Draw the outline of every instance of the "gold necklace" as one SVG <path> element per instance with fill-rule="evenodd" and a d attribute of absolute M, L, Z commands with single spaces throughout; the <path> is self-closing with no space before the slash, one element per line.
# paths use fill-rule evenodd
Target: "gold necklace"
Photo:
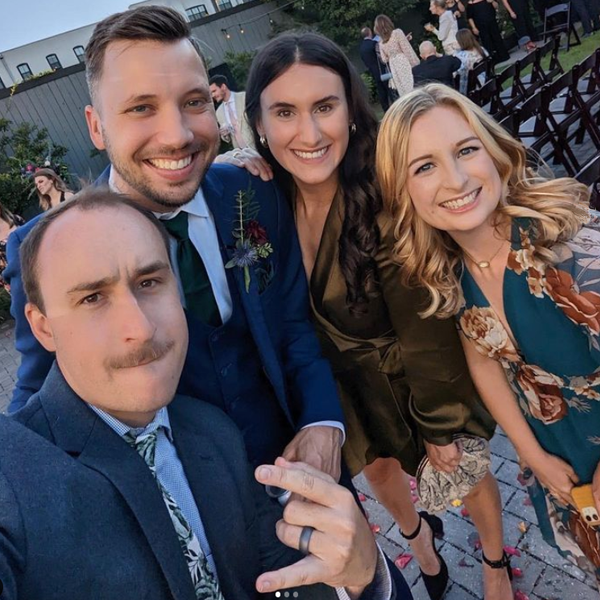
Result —
<path fill-rule="evenodd" d="M 463 253 L 481 270 L 489 268 L 493 259 L 497 256 L 504 245 L 506 240 L 504 240 L 496 251 L 490 259 L 482 261 L 478 261 L 475 259 L 463 248 Z"/>

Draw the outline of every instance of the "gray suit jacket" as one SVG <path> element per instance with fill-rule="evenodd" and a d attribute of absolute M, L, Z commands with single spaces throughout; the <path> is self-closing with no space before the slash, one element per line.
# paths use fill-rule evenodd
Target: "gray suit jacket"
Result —
<path fill-rule="evenodd" d="M 195 600 L 192 583 L 179 543 L 158 487 L 143 459 L 71 390 L 55 362 L 41 390 L 13 418 L 0 417 L 0 580 L 4 586 L 2 600 L 26 599 L 31 600 Z M 297 561 L 299 554 L 281 544 L 275 536 L 275 524 L 282 512 L 250 475 L 240 432 L 222 411 L 203 402 L 178 395 L 168 408 L 176 447 L 195 498 L 215 560 L 224 597 L 228 600 L 245 600 L 260 597 L 253 586 L 259 573 Z M 336 599 L 335 591 L 325 586 L 312 586 L 301 591 L 300 598 Z"/>

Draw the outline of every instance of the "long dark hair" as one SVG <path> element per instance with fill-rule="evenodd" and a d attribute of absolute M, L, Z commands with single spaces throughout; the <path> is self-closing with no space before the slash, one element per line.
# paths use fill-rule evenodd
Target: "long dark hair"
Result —
<path fill-rule="evenodd" d="M 246 88 L 246 114 L 254 135 L 255 145 L 262 156 L 273 166 L 276 178 L 291 199 L 294 191 L 294 183 L 291 175 L 278 164 L 270 150 L 261 145 L 257 127 L 260 117 L 260 97 L 266 87 L 296 63 L 322 67 L 338 74 L 343 82 L 351 119 L 356 127 L 356 132 L 350 136 L 348 148 L 339 166 L 339 181 L 344 203 L 344 216 L 341 235 L 339 241 L 339 262 L 348 289 L 347 300 L 352 311 L 361 313 L 377 283 L 376 264 L 374 258 L 380 242 L 380 233 L 377 224 L 377 216 L 382 209 L 382 202 L 375 178 L 374 158 L 378 123 L 369 104 L 365 88 L 358 74 L 343 52 L 335 43 L 320 35 L 312 33 L 295 34 L 286 33 L 270 41 L 258 54 L 252 64 Z"/>
<path fill-rule="evenodd" d="M 40 168 L 35 171 L 33 178 L 39 177 L 43 176 L 51 180 L 55 188 L 62 193 L 70 191 L 66 184 L 54 170 L 50 168 Z M 40 208 L 44 211 L 51 209 L 51 199 L 49 194 L 41 194 L 36 186 L 36 191 L 38 196 Z"/>

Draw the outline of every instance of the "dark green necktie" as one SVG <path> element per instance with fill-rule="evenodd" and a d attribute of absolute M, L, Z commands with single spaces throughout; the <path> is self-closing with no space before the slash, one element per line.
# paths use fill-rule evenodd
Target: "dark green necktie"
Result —
<path fill-rule="evenodd" d="M 204 323 L 213 326 L 222 325 L 219 311 L 205 266 L 198 252 L 189 238 L 188 227 L 188 214 L 181 210 L 178 215 L 171 219 L 162 221 L 170 235 L 177 241 L 177 260 L 180 278 L 185 298 L 187 310 Z"/>

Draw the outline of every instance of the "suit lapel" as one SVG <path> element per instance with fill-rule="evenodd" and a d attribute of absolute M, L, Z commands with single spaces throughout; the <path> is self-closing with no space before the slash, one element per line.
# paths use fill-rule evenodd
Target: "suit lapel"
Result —
<path fill-rule="evenodd" d="M 173 526 L 154 478 L 141 457 L 90 409 L 69 387 L 55 363 L 40 393 L 40 401 L 45 412 L 56 445 L 88 467 L 104 475 L 118 490 L 141 527 L 169 585 L 173 597 L 177 600 L 195 600 L 195 594 L 189 573 Z"/>
<path fill-rule="evenodd" d="M 217 569 L 218 578 L 225 598 L 239 597 L 238 582 L 242 579 L 240 575 L 247 566 L 236 560 L 236 546 L 245 542 L 239 536 L 244 534 L 243 523 L 231 522 L 231 516 L 240 508 L 231 504 L 240 500 L 231 478 L 227 476 L 227 469 L 215 446 L 211 444 L 209 438 L 202 434 L 202 429 L 206 424 L 195 425 L 195 416 L 189 413 L 175 400 L 169 410 L 175 445 L 198 509 Z"/>
<path fill-rule="evenodd" d="M 252 275 L 248 292 L 244 280 L 243 269 L 234 266 L 231 270 L 238 289 L 239 295 L 245 311 L 250 330 L 257 346 L 265 372 L 274 388 L 283 409 L 288 419 L 293 422 L 289 409 L 285 400 L 285 386 L 280 370 L 270 367 L 278 364 L 277 356 L 269 338 L 268 329 L 259 295 L 256 277 Z M 223 243 L 222 250 L 225 262 L 229 261 L 233 255 L 235 240 L 233 236 L 233 231 L 236 226 L 235 207 L 231 198 L 225 196 L 225 190 L 221 181 L 209 171 L 204 180 L 202 187 L 205 199 L 214 218 L 220 238 Z M 252 183 L 249 178 L 248 184 Z"/>

